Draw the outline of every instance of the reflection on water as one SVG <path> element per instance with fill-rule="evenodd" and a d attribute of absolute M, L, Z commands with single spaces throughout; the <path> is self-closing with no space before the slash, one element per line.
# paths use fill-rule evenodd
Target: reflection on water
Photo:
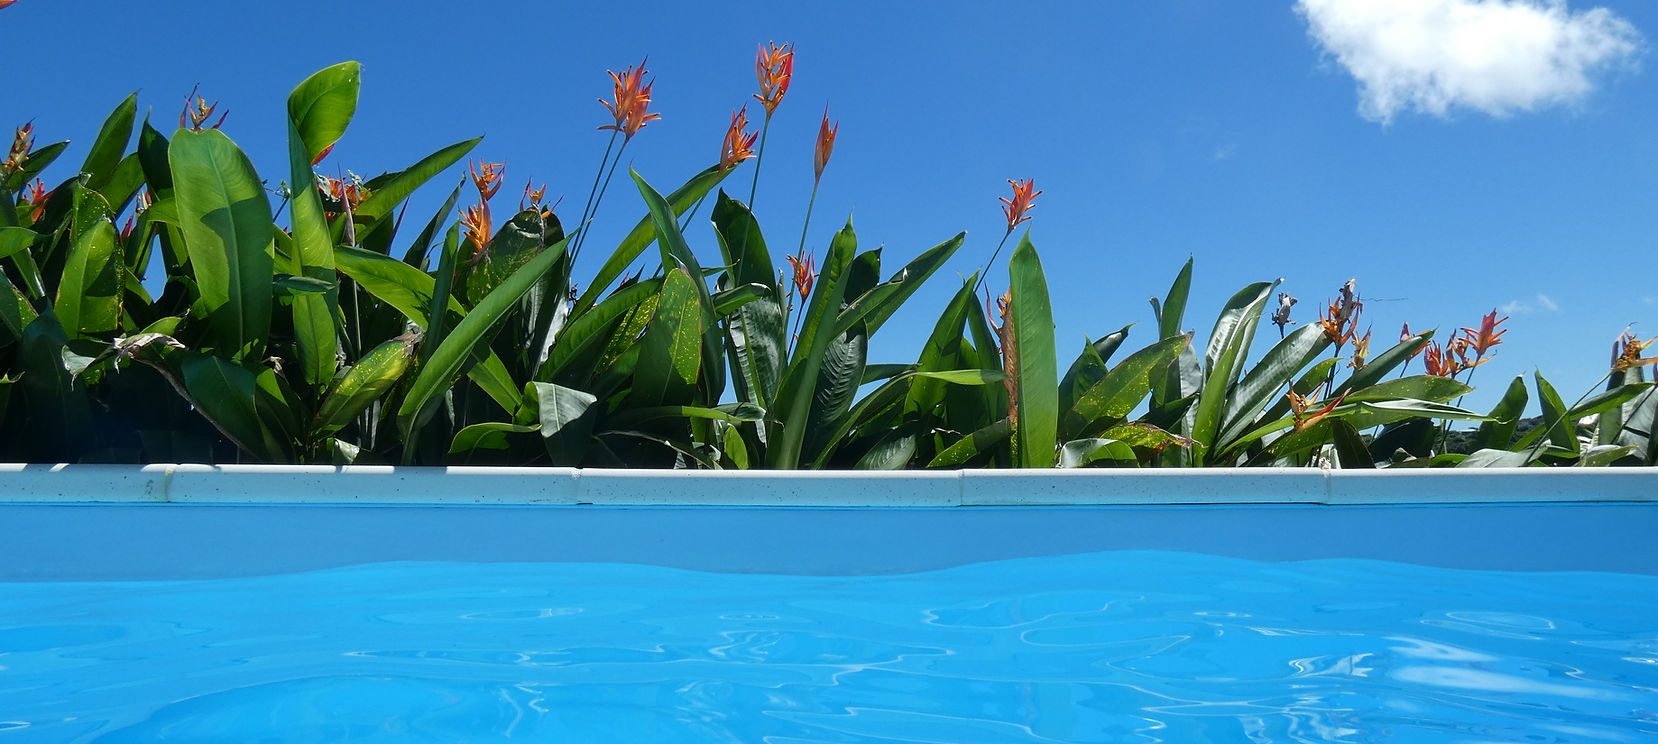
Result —
<path fill-rule="evenodd" d="M 806 742 L 1637 741 L 1658 732 L 1658 578 L 1632 575 L 1471 572 L 1359 561 L 1271 564 L 1178 553 L 1130 552 L 1001 561 L 921 574 L 869 577 L 811 577 L 700 573 L 615 564 L 380 564 L 299 574 L 194 582 L 0 584 L 0 744 L 17 741 L 335 741 Z"/>

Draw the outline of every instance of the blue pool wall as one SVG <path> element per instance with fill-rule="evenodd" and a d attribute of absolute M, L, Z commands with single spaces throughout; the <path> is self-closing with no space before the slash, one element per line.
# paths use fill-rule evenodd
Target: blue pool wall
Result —
<path fill-rule="evenodd" d="M 925 571 L 981 561 L 1114 550 L 1185 551 L 1264 561 L 1327 559 L 1379 560 L 1464 569 L 1522 571 L 1604 571 L 1658 575 L 1658 470 L 1307 471 L 1239 470 L 1120 472 L 967 471 L 936 473 L 727 473 L 550 469 L 233 466 L 0 465 L 0 581 L 199 579 L 313 570 L 384 561 L 633 562 L 702 571 L 844 575 Z"/>

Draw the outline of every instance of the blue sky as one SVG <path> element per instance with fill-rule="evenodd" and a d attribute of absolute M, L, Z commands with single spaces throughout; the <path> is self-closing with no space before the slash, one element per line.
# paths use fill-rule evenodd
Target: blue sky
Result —
<path fill-rule="evenodd" d="M 1644 338 L 1658 333 L 1658 79 L 1650 68 L 1658 5 L 1645 1 L 1471 3 L 1466 0 L 1318 0 L 1035 3 L 777 3 L 718 10 L 688 4 L 353 2 L 20 2 L 0 12 L 0 31 L 11 66 L 0 125 L 34 120 L 38 142 L 74 141 L 62 163 L 78 163 L 105 113 L 133 89 L 167 132 L 192 85 L 230 111 L 224 127 L 274 184 L 285 168 L 283 107 L 288 91 L 314 69 L 351 58 L 365 64 L 358 118 L 324 166 L 370 175 L 402 167 L 441 146 L 483 133 L 477 156 L 507 162 L 507 192 L 531 177 L 565 197 L 560 216 L 576 219 L 604 146 L 606 74 L 648 58 L 660 120 L 640 132 L 626 154 L 637 169 L 664 191 L 714 161 L 731 112 L 754 92 L 753 57 L 758 42 L 795 42 L 795 80 L 773 123 L 756 211 L 778 257 L 795 246 L 810 189 L 813 139 L 825 104 L 842 124 L 807 243 L 820 249 L 849 213 L 864 246 L 885 245 L 889 269 L 963 229 L 970 237 L 955 259 L 872 343 L 872 361 L 909 362 L 958 280 L 986 261 L 1005 227 L 998 203 L 1010 178 L 1033 178 L 1042 191 L 1028 227 L 1049 275 L 1063 365 L 1091 338 L 1136 321 L 1132 345 L 1154 340 L 1148 297 L 1162 294 L 1188 254 L 1197 260 L 1187 325 L 1206 335 L 1222 302 L 1247 282 L 1283 277 L 1302 323 L 1349 277 L 1357 277 L 1380 348 L 1406 323 L 1447 333 L 1496 308 L 1508 316 L 1506 342 L 1476 376 L 1472 408 L 1487 408 L 1509 378 L 1537 367 L 1571 398 L 1605 372 L 1611 340 L 1629 323 Z M 578 282 L 644 207 L 621 180 L 603 207 Z M 424 221 L 458 175 L 434 182 L 409 213 Z M 752 164 L 726 182 L 739 197 L 747 195 Z M 696 228 L 692 247 L 718 255 L 705 226 Z"/>

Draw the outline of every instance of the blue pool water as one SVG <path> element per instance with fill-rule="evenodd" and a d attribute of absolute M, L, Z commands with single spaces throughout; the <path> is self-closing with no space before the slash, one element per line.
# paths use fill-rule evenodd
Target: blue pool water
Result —
<path fill-rule="evenodd" d="M 1124 551 L 990 561 L 925 572 L 878 576 L 810 576 L 698 572 L 656 566 L 590 563 L 380 563 L 256 577 L 193 581 L 0 582 L 0 742 L 460 741 L 669 742 L 1362 742 L 1635 742 L 1658 733 L 1658 576 L 1474 571 L 1356 559 L 1271 563 L 1176 552 Z"/>

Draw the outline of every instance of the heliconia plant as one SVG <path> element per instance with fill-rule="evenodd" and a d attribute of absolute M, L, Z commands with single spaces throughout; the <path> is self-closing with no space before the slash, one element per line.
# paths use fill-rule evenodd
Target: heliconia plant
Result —
<path fill-rule="evenodd" d="M 1184 328 L 1193 266 L 1189 260 L 1154 309 L 1154 337 L 1134 351 L 1128 324 L 1092 340 L 1062 369 L 1045 269 L 1028 230 L 1015 240 L 1002 295 L 979 292 L 1041 193 L 1025 178 L 1001 201 L 1006 230 L 986 262 L 952 294 L 912 361 L 881 363 L 868 359 L 869 342 L 967 242 L 960 232 L 889 270 L 880 248 L 862 250 L 850 220 L 822 247 L 808 246 L 812 211 L 839 133 L 825 108 L 814 149 L 813 187 L 796 250 L 775 261 L 752 207 L 769 124 L 793 77 L 793 45 L 762 46 L 755 65 L 765 117 L 756 132 L 738 107 L 710 165 L 665 194 L 629 167 L 636 221 L 595 267 L 578 262 L 629 141 L 657 120 L 645 62 L 611 75 L 606 146 L 579 218 L 567 227 L 529 177 L 514 208 L 503 161 L 469 159 L 481 139 L 450 143 L 401 170 L 365 179 L 328 163 L 358 106 L 362 70 L 352 61 L 322 69 L 296 86 L 286 105 L 288 161 L 277 179 L 261 174 L 224 128 L 230 111 L 193 90 L 171 136 L 137 116 L 137 95 L 124 98 L 104 121 L 75 176 L 50 186 L 45 175 L 68 143 L 36 144 L 33 124 L 18 126 L 0 164 L 0 459 L 46 462 L 196 462 L 488 464 L 731 469 L 1238 466 L 1400 467 L 1653 464 L 1656 397 L 1644 374 L 1651 343 L 1626 333 L 1618 340 L 1604 390 L 1567 405 L 1540 374 L 1534 378 L 1543 423 L 1519 429 L 1530 394 L 1518 378 L 1488 414 L 1457 405 L 1504 332 L 1495 312 L 1439 345 L 1431 332 L 1402 332 L 1398 344 L 1372 355 L 1355 282 L 1345 284 L 1316 321 L 1290 330 L 1293 298 L 1280 292 L 1270 318 L 1280 338 L 1257 358 L 1251 349 L 1279 282 L 1251 283 L 1225 303 L 1206 338 Z M 466 159 L 465 173 L 429 219 L 403 224 L 410 196 Z M 1448 421 L 1479 421 L 1470 454 L 1448 452 Z M 719 187 L 749 159 L 756 160 L 747 204 Z"/>

